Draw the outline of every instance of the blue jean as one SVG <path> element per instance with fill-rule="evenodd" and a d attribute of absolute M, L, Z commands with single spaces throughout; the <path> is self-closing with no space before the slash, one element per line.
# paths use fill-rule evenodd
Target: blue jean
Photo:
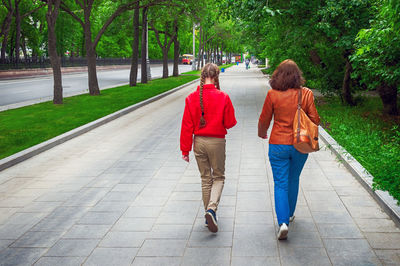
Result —
<path fill-rule="evenodd" d="M 303 154 L 299 152 L 291 145 L 285 145 L 269 144 L 269 152 L 268 154 L 273 174 L 274 182 L 275 209 L 279 226 L 283 223 L 289 224 L 289 217 L 293 216 L 296 206 L 298 194 L 299 182 L 299 177 L 309 154 Z"/>

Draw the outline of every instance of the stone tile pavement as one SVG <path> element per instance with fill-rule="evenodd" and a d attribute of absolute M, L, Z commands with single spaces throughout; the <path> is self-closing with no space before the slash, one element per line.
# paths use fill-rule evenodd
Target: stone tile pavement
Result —
<path fill-rule="evenodd" d="M 276 241 L 277 226 L 274 213 L 272 176 L 267 156 L 267 143 L 257 137 L 257 120 L 266 94 L 267 80 L 255 69 L 246 70 L 241 66 L 234 66 L 221 75 L 221 86 L 231 97 L 236 109 L 238 125 L 230 131 L 227 138 L 226 183 L 218 212 L 220 232 L 212 235 L 204 226 L 199 173 L 192 154 L 189 165 L 180 159 L 179 144 L 180 122 L 184 106 L 184 98 L 193 90 L 192 86 L 177 92 L 4 171 L 0 172 L 0 265 L 241 265 L 400 265 L 400 231 L 365 190 L 325 147 L 310 156 L 301 177 L 301 188 L 295 222 L 291 224 L 288 241 Z"/>

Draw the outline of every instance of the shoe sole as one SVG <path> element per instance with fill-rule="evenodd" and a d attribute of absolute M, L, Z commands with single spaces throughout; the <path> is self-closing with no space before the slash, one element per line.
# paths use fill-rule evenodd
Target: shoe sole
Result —
<path fill-rule="evenodd" d="M 287 230 L 283 230 L 279 233 L 281 234 L 278 234 L 278 239 L 281 240 L 286 240 L 288 235 L 288 230 L 286 229 Z"/>
<path fill-rule="evenodd" d="M 212 214 L 210 213 L 206 213 L 205 215 L 205 219 L 207 220 L 209 232 L 210 231 L 214 233 L 216 233 L 218 230 L 217 222 L 215 220 Z"/>

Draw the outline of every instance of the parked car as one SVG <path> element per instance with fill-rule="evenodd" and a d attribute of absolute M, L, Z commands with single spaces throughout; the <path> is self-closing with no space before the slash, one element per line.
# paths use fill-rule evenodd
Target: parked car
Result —
<path fill-rule="evenodd" d="M 192 65 L 194 57 L 192 56 L 194 55 L 188 54 L 184 54 L 182 57 L 182 64 Z"/>

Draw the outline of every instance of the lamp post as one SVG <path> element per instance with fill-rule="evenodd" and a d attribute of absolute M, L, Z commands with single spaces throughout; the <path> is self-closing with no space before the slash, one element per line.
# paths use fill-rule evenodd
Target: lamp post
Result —
<path fill-rule="evenodd" d="M 148 20 L 146 20 L 147 25 L 146 26 L 146 61 L 147 75 L 147 79 L 150 80 L 151 80 L 151 73 L 149 57 L 148 48 L 149 44 L 148 31 L 149 33 L 148 26 Z"/>

